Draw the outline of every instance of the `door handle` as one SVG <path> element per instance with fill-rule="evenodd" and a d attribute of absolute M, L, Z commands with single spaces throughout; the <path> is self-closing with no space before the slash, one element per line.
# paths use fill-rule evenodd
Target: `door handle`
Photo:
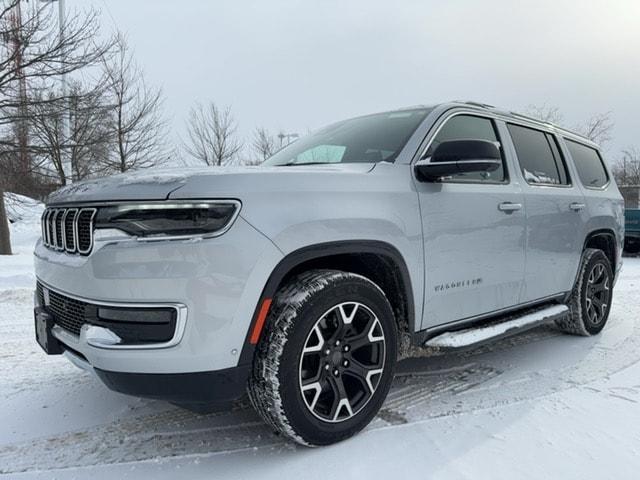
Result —
<path fill-rule="evenodd" d="M 519 210 L 522 208 L 522 204 L 518 203 L 507 202 L 503 202 L 498 205 L 498 209 L 501 211 L 509 213 Z"/>
<path fill-rule="evenodd" d="M 574 202 L 569 205 L 570 209 L 574 211 L 579 211 L 586 207 L 584 203 L 582 203 Z"/>

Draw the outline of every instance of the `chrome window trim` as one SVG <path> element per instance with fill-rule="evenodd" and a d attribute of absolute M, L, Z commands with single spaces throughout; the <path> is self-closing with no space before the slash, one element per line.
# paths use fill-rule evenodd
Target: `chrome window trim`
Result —
<path fill-rule="evenodd" d="M 141 345 L 124 345 L 100 344 L 87 340 L 83 334 L 88 324 L 83 324 L 80 336 L 76 336 L 60 328 L 64 332 L 59 339 L 64 343 L 72 339 L 75 345 L 85 344 L 91 347 L 110 350 L 144 350 L 169 348 L 175 346 L 182 340 L 186 328 L 187 316 L 187 307 L 185 304 L 176 302 L 112 302 L 95 300 L 80 296 L 71 294 L 52 287 L 38 278 L 37 280 L 44 288 L 64 296 L 89 304 L 108 307 L 138 308 L 173 308 L 176 312 L 176 325 L 173 337 L 168 342 L 152 343 Z"/>
<path fill-rule="evenodd" d="M 453 105 L 448 108 L 435 120 L 434 124 L 438 123 L 442 118 L 442 122 L 431 135 L 431 128 L 427 132 L 421 146 L 428 136 L 429 140 L 424 149 L 419 147 L 411 162 L 413 164 L 424 155 L 443 124 L 451 117 L 457 115 L 472 115 L 484 117 L 507 123 L 511 123 L 522 126 L 532 128 L 572 140 L 599 151 L 598 146 L 594 143 L 576 133 L 551 124 L 534 119 L 518 113 L 497 111 L 484 108 L 470 108 L 462 104 L 460 105 Z"/>

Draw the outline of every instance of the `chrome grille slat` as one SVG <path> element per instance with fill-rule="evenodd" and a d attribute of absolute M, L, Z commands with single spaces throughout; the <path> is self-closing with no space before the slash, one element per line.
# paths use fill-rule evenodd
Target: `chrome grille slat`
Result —
<path fill-rule="evenodd" d="M 47 246 L 49 245 L 48 231 L 47 224 L 47 218 L 49 213 L 48 210 L 45 210 L 42 215 L 41 219 L 42 237 L 44 245 Z"/>
<path fill-rule="evenodd" d="M 49 246 L 52 247 L 54 246 L 53 226 L 53 222 L 52 222 L 55 211 L 56 210 L 51 210 L 47 218 L 47 229 L 49 242 Z"/>
<path fill-rule="evenodd" d="M 75 221 L 78 210 L 75 208 L 71 208 L 65 211 L 63 222 L 64 230 L 64 247 L 66 252 L 73 253 L 76 251 L 76 234 Z"/>
<path fill-rule="evenodd" d="M 55 238 L 55 245 L 56 249 L 60 250 L 64 250 L 63 237 L 63 221 L 65 210 L 60 208 L 54 218 Z"/>
<path fill-rule="evenodd" d="M 93 208 L 82 208 L 77 215 L 77 249 L 82 254 L 88 254 L 91 250 L 93 246 L 93 220 L 97 212 L 97 210 Z"/>
<path fill-rule="evenodd" d="M 42 231 L 42 237 L 44 246 L 48 248 L 73 254 L 89 255 L 93 247 L 93 234 L 94 226 L 93 222 L 98 209 L 93 208 L 83 208 L 71 207 L 69 208 L 47 208 L 43 214 L 41 221 Z"/>
<path fill-rule="evenodd" d="M 49 222 L 50 226 L 49 229 L 50 233 L 51 247 L 55 249 L 57 249 L 57 244 L 56 242 L 57 238 L 56 225 L 56 221 L 58 213 L 58 209 L 54 209 L 51 214 Z"/>

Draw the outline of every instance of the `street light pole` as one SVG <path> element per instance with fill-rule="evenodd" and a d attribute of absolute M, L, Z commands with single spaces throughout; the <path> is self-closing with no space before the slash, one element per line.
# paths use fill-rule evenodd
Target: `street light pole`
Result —
<path fill-rule="evenodd" d="M 73 174 L 71 162 L 71 153 L 65 143 L 70 143 L 70 130 L 69 125 L 70 115 L 69 104 L 67 96 L 67 84 L 66 73 L 61 73 L 61 91 L 63 106 L 63 114 L 61 120 L 61 124 L 62 144 L 60 149 L 62 168 L 64 173 L 66 185 L 73 183 Z M 58 0 L 59 12 L 58 11 L 59 23 L 59 41 L 63 47 L 62 52 L 62 58 L 65 59 L 66 51 L 64 47 L 65 35 L 64 31 L 66 20 L 65 0 Z M 65 64 L 62 69 L 66 68 Z"/>
<path fill-rule="evenodd" d="M 278 134 L 278 138 L 280 139 L 280 147 L 282 147 L 285 139 L 287 140 L 287 145 L 289 145 L 290 144 L 292 140 L 290 139 L 295 139 L 299 138 L 300 135 L 296 133 L 286 133 L 282 132 Z"/>
<path fill-rule="evenodd" d="M 66 184 L 73 184 L 73 175 L 71 161 L 71 154 L 68 150 L 66 144 L 70 142 L 69 123 L 70 111 L 68 107 L 67 88 L 67 80 L 64 71 L 66 65 L 62 64 L 63 73 L 61 73 L 61 94 L 63 106 L 61 120 L 61 125 L 60 158 L 62 169 Z M 64 61 L 66 56 L 66 49 L 64 48 L 66 15 L 65 0 L 41 0 L 43 3 L 52 3 L 58 1 L 59 42 L 63 47 L 61 53 L 62 60 Z"/>

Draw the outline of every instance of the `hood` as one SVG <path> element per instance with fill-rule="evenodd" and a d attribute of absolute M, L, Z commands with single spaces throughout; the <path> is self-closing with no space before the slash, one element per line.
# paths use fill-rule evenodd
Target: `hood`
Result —
<path fill-rule="evenodd" d="M 87 180 L 63 187 L 49 195 L 46 204 L 80 203 L 105 201 L 148 200 L 162 200 L 167 198 L 172 191 L 184 185 L 188 177 L 178 169 L 160 170 L 152 172 L 139 172 L 119 174 L 102 178 Z"/>
<path fill-rule="evenodd" d="M 373 170 L 375 163 L 345 163 L 345 164 L 268 167 L 254 166 L 230 167 L 181 168 L 128 173 L 84 181 L 64 187 L 49 195 L 47 204 L 87 203 L 94 202 L 156 200 L 188 198 L 207 198 L 242 197 L 243 192 L 278 191 L 294 188 L 297 190 L 312 189 L 319 184 L 326 188 L 327 182 L 331 182 L 348 174 L 363 174 Z"/>

